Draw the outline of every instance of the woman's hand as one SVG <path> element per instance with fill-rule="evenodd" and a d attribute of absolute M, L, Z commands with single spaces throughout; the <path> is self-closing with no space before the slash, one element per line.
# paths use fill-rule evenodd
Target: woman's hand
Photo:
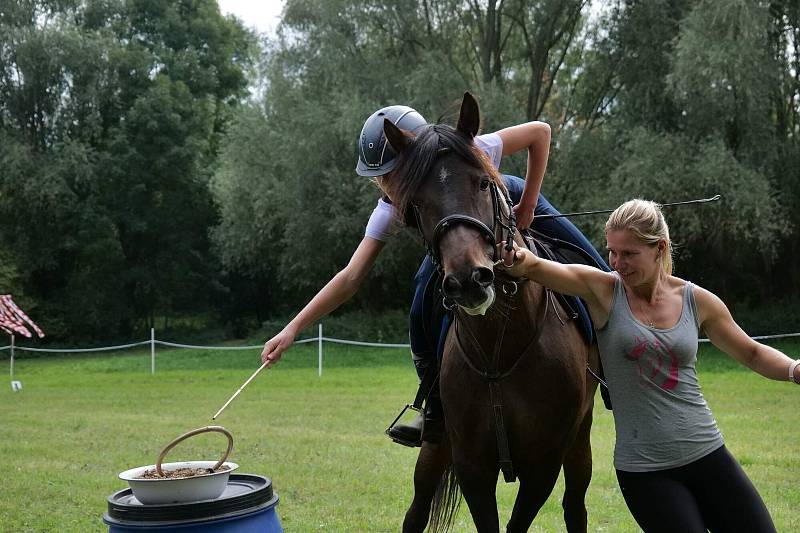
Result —
<path fill-rule="evenodd" d="M 287 350 L 294 343 L 295 335 L 292 331 L 285 329 L 266 342 L 262 351 L 261 356 L 262 363 L 266 364 L 269 366 L 277 362 L 282 356 L 283 352 Z"/>
<path fill-rule="evenodd" d="M 511 251 L 506 250 L 506 242 L 504 241 L 498 245 L 498 252 L 501 259 L 495 264 L 496 267 L 506 272 L 513 277 L 526 277 L 526 274 L 538 258 L 536 255 L 526 248 L 518 248 L 515 243 Z"/>

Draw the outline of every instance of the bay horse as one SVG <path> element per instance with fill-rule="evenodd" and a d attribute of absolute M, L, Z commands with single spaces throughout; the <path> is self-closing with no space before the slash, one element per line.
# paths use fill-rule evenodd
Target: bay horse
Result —
<path fill-rule="evenodd" d="M 404 520 L 403 531 L 424 531 L 430 517 L 434 531 L 449 529 L 459 500 L 452 478 L 465 499 L 478 532 L 499 532 L 496 492 L 498 473 L 501 469 L 507 482 L 519 478 L 519 489 L 506 531 L 526 532 L 554 486 L 563 465 L 566 486 L 562 502 L 565 523 L 570 533 L 587 531 L 585 496 L 591 477 L 592 461 L 589 439 L 596 382 L 587 378 L 587 367 L 598 368 L 598 350 L 584 338 L 549 290 L 529 280 L 513 279 L 495 266 L 499 258 L 497 244 L 506 240 L 525 246 L 521 234 L 515 230 L 504 184 L 497 173 L 473 142 L 481 123 L 477 101 L 467 92 L 462 102 L 457 127 L 440 124 L 427 126 L 413 136 L 385 120 L 384 134 L 399 156 L 398 167 L 384 184 L 396 207 L 417 225 L 430 254 L 443 276 L 442 293 L 455 318 L 446 338 L 440 372 L 440 388 L 445 417 L 446 435 L 441 443 L 424 442 L 415 469 L 415 496 Z"/>

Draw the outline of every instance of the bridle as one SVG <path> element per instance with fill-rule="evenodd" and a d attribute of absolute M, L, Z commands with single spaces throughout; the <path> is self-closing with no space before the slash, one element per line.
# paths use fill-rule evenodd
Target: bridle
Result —
<path fill-rule="evenodd" d="M 410 205 L 413 211 L 417 228 L 432 262 L 441 273 L 443 269 L 439 247 L 442 238 L 447 231 L 458 224 L 471 226 L 479 231 L 493 249 L 493 263 L 500 259 L 496 244 L 506 241 L 506 250 L 512 250 L 514 238 L 516 231 L 516 222 L 511 199 L 506 193 L 501 192 L 495 180 L 491 179 L 489 185 L 492 201 L 492 214 L 491 227 L 486 223 L 474 217 L 464 214 L 452 214 L 444 217 L 435 225 L 430 242 L 426 237 L 422 225 L 418 206 L 412 202 Z M 501 206 L 501 196 L 508 209 L 508 213 L 505 217 Z"/>
<path fill-rule="evenodd" d="M 491 356 L 485 352 L 480 343 L 476 338 L 468 323 L 456 319 L 455 340 L 461 347 L 457 352 L 468 367 L 474 371 L 487 382 L 494 419 L 495 434 L 497 443 L 499 465 L 507 482 L 515 481 L 516 477 L 511 459 L 509 444 L 504 421 L 501 382 L 515 370 L 525 355 L 537 342 L 544 328 L 540 326 L 534 335 L 533 339 L 508 370 L 501 372 L 499 368 L 502 341 L 512 315 L 511 311 L 505 311 L 501 328 Z M 457 223 L 473 227 L 492 245 L 493 254 L 492 259 L 495 264 L 502 260 L 496 244 L 505 241 L 505 248 L 509 251 L 513 249 L 516 230 L 516 222 L 511 199 L 507 194 L 501 192 L 495 180 L 491 179 L 489 184 L 492 201 L 492 211 L 491 227 L 487 223 L 472 216 L 458 213 L 445 216 L 435 225 L 430 242 L 426 237 L 422 225 L 418 205 L 410 204 L 414 214 L 416 224 L 430 258 L 441 276 L 443 269 L 439 246 L 444 234 Z M 481 364 L 475 364 L 468 355 L 460 333 L 463 329 L 471 344 L 481 360 Z M 543 287 L 545 291 L 545 300 L 539 324 L 543 324 L 546 317 L 550 299 L 548 290 Z M 517 282 L 511 281 L 512 290 L 506 290 L 506 283 L 502 283 L 503 291 L 509 298 L 514 298 L 517 293 Z M 456 318 L 462 314 L 457 312 L 455 303 L 448 305 L 447 299 L 443 297 L 443 304 L 445 308 L 454 312 Z M 500 202 L 504 200 L 508 209 L 505 213 Z"/>

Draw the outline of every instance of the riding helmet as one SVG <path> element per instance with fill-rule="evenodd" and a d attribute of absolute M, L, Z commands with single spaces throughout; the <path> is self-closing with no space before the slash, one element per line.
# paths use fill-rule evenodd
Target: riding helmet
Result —
<path fill-rule="evenodd" d="M 378 110 L 365 121 L 359 139 L 359 157 L 356 169 L 358 175 L 368 177 L 381 176 L 392 170 L 396 164 L 396 154 L 386 139 L 383 129 L 384 119 L 388 119 L 401 129 L 412 131 L 427 123 L 423 117 L 411 107 L 399 105 L 392 105 Z"/>

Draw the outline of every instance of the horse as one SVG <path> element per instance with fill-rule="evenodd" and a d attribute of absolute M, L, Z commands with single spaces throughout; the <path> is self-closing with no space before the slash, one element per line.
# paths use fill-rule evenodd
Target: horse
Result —
<path fill-rule="evenodd" d="M 563 466 L 564 474 L 563 516 L 569 533 L 587 531 L 585 496 L 592 474 L 590 435 L 596 382 L 587 377 L 587 371 L 598 366 L 597 346 L 587 341 L 550 290 L 529 280 L 514 279 L 495 267 L 501 259 L 496 245 L 504 240 L 524 247 L 523 237 L 514 227 L 512 210 L 500 176 L 472 142 L 479 130 L 480 112 L 477 101 L 467 92 L 462 102 L 457 126 L 430 125 L 412 135 L 385 120 L 384 134 L 399 158 L 397 168 L 384 183 L 396 207 L 418 227 L 429 253 L 443 277 L 442 293 L 455 318 L 446 338 L 440 370 L 440 391 L 445 417 L 445 437 L 440 443 L 423 442 L 414 472 L 414 498 L 403 523 L 403 532 L 423 531 L 430 519 L 433 531 L 449 530 L 460 499 L 458 489 L 466 502 L 478 532 L 499 532 L 496 489 L 500 469 L 507 483 L 519 478 L 519 486 L 507 532 L 526 531 L 551 493 Z"/>

